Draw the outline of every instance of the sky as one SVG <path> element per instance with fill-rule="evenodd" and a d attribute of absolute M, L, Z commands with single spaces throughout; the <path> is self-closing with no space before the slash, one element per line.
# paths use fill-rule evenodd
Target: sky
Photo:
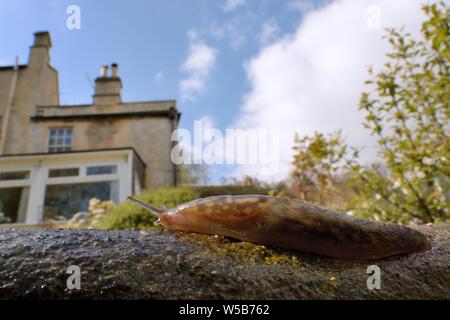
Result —
<path fill-rule="evenodd" d="M 213 0 L 53 1 L 0 0 L 0 65 L 12 65 L 17 54 L 21 63 L 26 63 L 35 31 L 50 31 L 53 44 L 50 63 L 59 71 L 60 104 L 87 104 L 92 102 L 92 82 L 99 73 L 100 66 L 117 62 L 123 85 L 122 97 L 125 102 L 152 100 L 176 99 L 178 108 L 182 113 L 180 127 L 194 134 L 194 121 L 201 120 L 206 128 L 214 128 L 224 135 L 227 129 L 258 129 L 277 139 L 278 143 L 269 144 L 266 151 L 277 164 L 274 171 L 263 173 L 262 164 L 244 160 L 242 164 L 213 164 L 209 166 L 211 183 L 219 183 L 223 177 L 240 177 L 249 174 L 268 181 L 277 181 L 289 175 L 294 133 L 311 134 L 315 131 L 330 132 L 342 128 L 346 141 L 353 146 L 363 148 L 363 159 L 369 161 L 375 158 L 374 141 L 362 125 L 363 115 L 358 109 L 358 100 L 363 91 L 368 67 L 382 67 L 388 47 L 383 37 L 386 27 L 405 27 L 414 37 L 418 36 L 424 16 L 420 9 L 424 1 L 412 0 Z M 72 4 L 80 9 L 79 29 L 69 29 L 66 22 L 73 12 L 66 12 Z M 192 150 L 196 147 L 185 145 Z"/>

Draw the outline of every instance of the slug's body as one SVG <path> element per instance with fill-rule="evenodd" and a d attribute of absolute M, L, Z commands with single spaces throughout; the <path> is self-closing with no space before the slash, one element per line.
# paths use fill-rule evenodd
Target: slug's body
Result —
<path fill-rule="evenodd" d="M 365 260 L 382 258 L 395 255 L 426 251 L 432 247 L 424 234 L 408 227 L 356 218 L 344 214 L 296 200 L 258 195 L 247 195 L 245 196 L 218 196 L 199 199 L 192 201 L 171 209 L 157 209 L 135 199 L 129 198 L 159 217 L 161 223 L 166 229 L 226 236 L 240 240 L 272 246 L 288 248 L 322 255 L 348 259 L 358 259 Z"/>

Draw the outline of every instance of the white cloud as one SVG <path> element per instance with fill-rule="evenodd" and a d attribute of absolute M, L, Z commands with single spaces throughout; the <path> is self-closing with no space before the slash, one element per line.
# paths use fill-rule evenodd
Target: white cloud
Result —
<path fill-rule="evenodd" d="M 194 100 L 199 94 L 203 93 L 208 76 L 213 69 L 214 68 L 218 52 L 215 48 L 211 47 L 201 40 L 198 39 L 198 35 L 194 32 L 190 32 L 188 35 L 190 43 L 189 44 L 189 50 L 188 55 L 182 66 L 182 71 L 186 72 L 186 76 L 180 83 L 181 96 L 182 100 Z"/>
<path fill-rule="evenodd" d="M 263 24 L 260 32 L 258 36 L 258 42 L 262 45 L 266 45 L 272 41 L 276 38 L 280 31 L 280 29 L 277 23 L 274 19 L 270 19 Z"/>
<path fill-rule="evenodd" d="M 159 71 L 153 75 L 153 80 L 156 82 L 160 82 L 163 78 L 164 75 L 162 71 Z"/>
<path fill-rule="evenodd" d="M 231 17 L 224 22 L 220 23 L 215 22 L 209 25 L 207 29 L 201 33 L 215 38 L 223 40 L 223 39 L 227 40 L 230 46 L 235 50 L 240 49 L 246 42 L 249 35 L 254 35 L 261 22 L 259 20 L 258 16 L 251 12 L 247 12 L 243 14 L 236 14 Z"/>
<path fill-rule="evenodd" d="M 228 12 L 231 11 L 232 11 L 238 7 L 245 4 L 246 2 L 246 0 L 226 0 L 226 1 L 222 7 L 223 10 Z"/>
<path fill-rule="evenodd" d="M 416 0 L 344 0 L 336 1 L 305 15 L 303 20 L 294 34 L 290 34 L 271 44 L 262 48 L 258 55 L 252 58 L 246 65 L 246 71 L 251 88 L 245 97 L 240 114 L 232 126 L 242 128 L 280 129 L 280 172 L 274 179 L 285 178 L 291 168 L 293 133 L 312 134 L 315 130 L 329 132 L 341 128 L 350 145 L 366 148 L 365 160 L 374 156 L 374 143 L 367 130 L 362 127 L 364 114 L 357 110 L 359 98 L 364 89 L 364 82 L 367 78 L 367 69 L 369 65 L 379 66 L 383 63 L 388 46 L 385 40 L 381 39 L 385 27 L 400 27 L 404 25 L 413 35 L 417 35 L 424 17 L 420 9 L 422 1 Z M 238 168 L 234 175 L 255 174 L 259 171 L 257 167 L 246 166 Z M 379 22 L 380 28 L 369 27 L 378 25 L 374 20 Z M 373 18 L 374 11 L 380 15 Z M 380 10 L 373 10 L 375 5 Z"/>

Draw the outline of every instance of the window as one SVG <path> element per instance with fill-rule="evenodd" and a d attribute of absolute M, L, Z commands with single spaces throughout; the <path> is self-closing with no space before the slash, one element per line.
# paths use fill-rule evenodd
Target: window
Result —
<path fill-rule="evenodd" d="M 103 166 L 95 166 L 87 167 L 86 175 L 93 175 L 112 174 L 116 174 L 117 172 L 117 166 L 115 165 L 107 165 Z"/>
<path fill-rule="evenodd" d="M 78 176 L 79 174 L 79 168 L 66 168 L 62 169 L 50 169 L 49 172 L 49 176 L 50 178 L 59 177 L 65 177 Z"/>
<path fill-rule="evenodd" d="M 14 180 L 29 179 L 30 173 L 29 171 L 15 171 L 13 172 L 0 172 L 0 180 Z"/>
<path fill-rule="evenodd" d="M 50 128 L 49 135 L 49 152 L 51 153 L 62 152 L 66 152 L 71 150 L 72 140 L 72 127 L 61 127 L 59 128 Z"/>
<path fill-rule="evenodd" d="M 21 223 L 25 222 L 25 217 L 27 209 L 28 200 L 29 192 L 29 187 L 15 187 L 13 188 L 4 188 L 0 189 L 0 223 Z"/>
<path fill-rule="evenodd" d="M 118 181 L 106 181 L 104 182 L 81 183 L 75 184 L 49 185 L 46 188 L 44 204 L 44 221 L 49 220 L 60 220 L 69 219 L 78 212 L 87 212 L 89 207 L 89 200 L 95 197 L 100 200 L 111 200 L 117 203 L 118 199 L 119 184 Z"/>

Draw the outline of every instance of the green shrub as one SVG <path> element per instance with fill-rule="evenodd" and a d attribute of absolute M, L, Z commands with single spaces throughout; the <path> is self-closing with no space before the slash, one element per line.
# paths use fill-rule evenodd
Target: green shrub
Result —
<path fill-rule="evenodd" d="M 104 219 L 99 223 L 98 228 L 103 229 L 160 229 L 160 227 L 153 224 L 156 218 L 143 208 L 131 202 L 124 202 L 124 203 L 109 209 Z M 134 196 L 138 199 L 157 207 L 163 206 L 168 208 L 175 207 L 180 204 L 198 198 L 198 194 L 190 188 L 181 187 L 177 188 L 165 188 L 145 191 L 141 194 Z"/>
<path fill-rule="evenodd" d="M 238 185 L 201 185 L 199 186 L 192 186 L 193 190 L 197 192 L 201 198 L 206 197 L 224 195 L 235 195 L 256 194 L 261 194 L 266 195 L 270 192 L 270 188 L 254 186 Z"/>

